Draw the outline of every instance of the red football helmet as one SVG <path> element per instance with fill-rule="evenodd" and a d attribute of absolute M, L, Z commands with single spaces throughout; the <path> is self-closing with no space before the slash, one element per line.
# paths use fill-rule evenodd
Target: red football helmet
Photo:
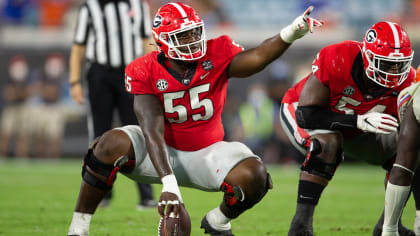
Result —
<path fill-rule="evenodd" d="M 153 21 L 152 30 L 155 41 L 159 47 L 169 58 L 178 60 L 191 61 L 197 60 L 205 55 L 206 51 L 206 40 L 204 26 L 203 22 L 193 8 L 185 4 L 177 2 L 178 3 L 169 3 L 161 7 L 157 12 Z"/>
<path fill-rule="evenodd" d="M 386 21 L 387 22 L 378 22 L 368 29 L 364 37 L 362 50 L 365 72 L 368 78 L 383 87 L 392 88 L 401 84 L 407 77 L 410 71 L 412 61 L 414 52 L 412 50 L 410 41 L 407 34 L 398 24 Z"/>

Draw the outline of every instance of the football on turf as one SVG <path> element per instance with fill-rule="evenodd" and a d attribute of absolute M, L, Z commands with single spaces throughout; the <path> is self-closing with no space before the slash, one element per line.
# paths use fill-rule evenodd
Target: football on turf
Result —
<path fill-rule="evenodd" d="M 158 235 L 161 236 L 190 236 L 191 230 L 191 225 L 190 218 L 185 208 L 184 204 L 180 204 L 179 214 L 178 217 L 161 217 L 159 222 L 158 231 Z"/>

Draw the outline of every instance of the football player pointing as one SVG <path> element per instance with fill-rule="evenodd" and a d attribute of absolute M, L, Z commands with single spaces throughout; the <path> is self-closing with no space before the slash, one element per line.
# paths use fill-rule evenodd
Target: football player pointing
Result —
<path fill-rule="evenodd" d="M 396 100 L 399 92 L 411 84 L 415 76 L 415 72 L 411 65 L 413 53 L 408 35 L 399 25 L 391 22 L 378 22 L 366 32 L 363 42 L 346 41 L 323 48 L 317 56 L 312 65 L 312 73 L 287 92 L 282 102 L 281 117 L 282 124 L 295 147 L 308 156 L 301 167 L 296 212 L 290 227 L 289 235 L 313 235 L 313 214 L 322 192 L 334 175 L 336 169 L 345 156 L 361 159 L 373 164 L 383 165 L 389 171 L 396 152 L 397 111 Z M 400 226 L 400 235 L 410 235 L 414 232 Z M 382 228 L 381 220 L 373 232 L 375 236 L 380 235 Z"/>
<path fill-rule="evenodd" d="M 226 35 L 206 41 L 204 24 L 195 11 L 190 7 L 181 3 L 169 3 L 159 9 L 153 21 L 152 29 L 156 44 L 161 49 L 134 60 L 126 69 L 126 90 L 135 95 L 134 108 L 141 126 L 126 126 L 109 131 L 92 144 L 85 158 L 82 185 L 68 235 L 88 235 L 90 220 L 99 202 L 107 190 L 111 188 L 117 172 L 121 172 L 130 178 L 147 183 L 162 183 L 163 187 L 158 210 L 163 217 L 177 214 L 183 200 L 178 185 L 192 187 L 208 191 L 224 191 L 223 202 L 203 218 L 202 223 L 205 233 L 213 235 L 232 235 L 230 221 L 261 200 L 271 186 L 270 178 L 260 158 L 241 142 L 222 142 L 224 134 L 221 118 L 221 114 L 226 96 L 228 77 L 247 77 L 262 70 L 267 65 L 283 54 L 292 42 L 323 23 L 309 17 L 312 7 L 278 34 L 266 40 L 255 48 L 246 51 Z"/>

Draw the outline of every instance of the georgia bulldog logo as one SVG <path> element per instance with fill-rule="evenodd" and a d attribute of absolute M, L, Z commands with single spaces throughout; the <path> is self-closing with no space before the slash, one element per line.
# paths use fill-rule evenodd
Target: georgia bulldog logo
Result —
<path fill-rule="evenodd" d="M 370 29 L 366 34 L 366 40 L 368 43 L 372 43 L 376 41 L 377 37 L 377 33 L 374 29 Z"/>
<path fill-rule="evenodd" d="M 168 82 L 164 79 L 159 79 L 156 84 L 157 89 L 159 89 L 161 91 L 165 91 L 168 87 Z"/>
<path fill-rule="evenodd" d="M 153 28 L 157 28 L 161 25 L 162 21 L 162 17 L 160 15 L 156 15 L 153 21 Z"/>

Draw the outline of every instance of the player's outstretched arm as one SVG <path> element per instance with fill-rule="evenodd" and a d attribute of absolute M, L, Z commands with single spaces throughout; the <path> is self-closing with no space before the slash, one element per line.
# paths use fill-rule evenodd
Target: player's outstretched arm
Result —
<path fill-rule="evenodd" d="M 309 32 L 313 32 L 314 28 L 322 26 L 324 22 L 321 20 L 317 20 L 309 17 L 309 15 L 313 9 L 312 5 L 303 14 L 299 16 L 289 25 L 282 29 L 280 33 L 268 39 L 267 39 L 255 48 L 244 51 L 236 55 L 230 64 L 229 69 L 229 76 L 234 77 L 247 77 L 260 71 L 271 62 L 282 55 L 288 48 L 292 42 L 302 37 Z"/>
<path fill-rule="evenodd" d="M 172 211 L 176 216 L 178 213 L 179 205 L 182 201 L 182 199 L 176 179 L 169 162 L 169 153 L 164 140 L 164 114 L 159 99 L 153 95 L 135 95 L 134 102 L 134 109 L 144 136 L 148 153 L 156 171 L 161 178 L 163 186 L 162 192 L 159 203 L 158 209 L 160 216 L 170 216 Z"/>

